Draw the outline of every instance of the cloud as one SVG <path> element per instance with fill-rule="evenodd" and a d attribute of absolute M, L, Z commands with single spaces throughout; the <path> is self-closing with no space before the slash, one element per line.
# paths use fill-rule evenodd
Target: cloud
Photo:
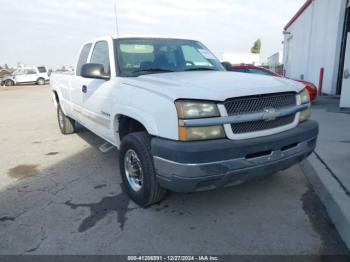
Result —
<path fill-rule="evenodd" d="M 264 58 L 281 49 L 282 33 L 282 28 L 302 4 L 305 0 L 263 0 L 223 0 L 219 1 L 203 0 L 117 0 L 119 28 L 121 34 L 157 34 L 189 37 L 202 41 L 219 56 L 224 52 L 249 52 L 250 47 L 259 36 L 262 40 L 263 56 Z M 21 0 L 0 0 L 1 7 L 0 30 L 2 37 L 0 44 L 0 64 L 8 63 L 14 65 L 19 61 L 29 64 L 43 64 L 56 67 L 66 64 L 74 64 L 81 43 L 98 36 L 115 34 L 114 0 L 97 1 L 93 0 L 33 0 L 29 1 Z"/>

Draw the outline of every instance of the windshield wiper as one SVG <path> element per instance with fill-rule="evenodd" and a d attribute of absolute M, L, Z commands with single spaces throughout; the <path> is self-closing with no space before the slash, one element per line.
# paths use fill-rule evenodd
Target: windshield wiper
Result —
<path fill-rule="evenodd" d="M 142 69 L 134 71 L 131 73 L 135 73 L 150 72 L 176 72 L 173 70 L 168 69 L 156 68 L 151 68 L 147 69 Z"/>
<path fill-rule="evenodd" d="M 216 71 L 215 69 L 207 67 L 195 67 L 197 68 L 193 68 L 185 69 L 185 71 Z"/>

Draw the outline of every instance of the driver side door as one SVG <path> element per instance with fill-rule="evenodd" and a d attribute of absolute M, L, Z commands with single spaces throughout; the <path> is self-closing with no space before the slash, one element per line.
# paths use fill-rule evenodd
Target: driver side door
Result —
<path fill-rule="evenodd" d="M 112 99 L 110 94 L 113 88 L 113 86 L 110 80 L 94 79 L 89 79 L 85 78 L 85 82 L 82 91 L 82 107 L 84 108 L 84 112 L 82 121 L 84 125 L 108 141 L 112 141 L 114 139 L 111 125 L 112 125 L 111 113 L 112 105 Z M 103 40 L 95 43 L 90 58 L 89 63 L 101 64 L 104 68 L 104 74 L 111 76 L 111 61 L 110 56 L 111 50 L 109 42 Z"/>

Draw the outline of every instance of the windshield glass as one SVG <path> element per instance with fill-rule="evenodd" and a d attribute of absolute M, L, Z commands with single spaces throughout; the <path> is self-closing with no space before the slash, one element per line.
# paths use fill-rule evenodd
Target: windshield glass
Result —
<path fill-rule="evenodd" d="M 155 73 L 192 71 L 197 70 L 204 70 L 225 71 L 225 70 L 218 60 L 204 45 L 199 42 L 191 40 L 167 39 L 119 39 L 115 40 L 115 45 L 117 55 L 116 60 L 118 70 L 120 76 L 125 76 L 129 77 Z"/>

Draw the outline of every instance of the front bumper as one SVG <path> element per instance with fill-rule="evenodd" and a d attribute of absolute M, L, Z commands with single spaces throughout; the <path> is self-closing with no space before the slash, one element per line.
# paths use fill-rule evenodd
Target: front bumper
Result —
<path fill-rule="evenodd" d="M 318 133 L 318 126 L 317 122 L 309 120 L 290 130 L 274 135 L 243 140 L 234 140 L 224 139 L 207 141 L 187 142 L 172 141 L 159 138 L 152 138 L 152 148 L 153 158 L 159 184 L 163 187 L 176 192 L 189 192 L 206 190 L 240 184 L 259 176 L 263 176 L 283 170 L 301 161 L 311 153 L 315 147 Z"/>

